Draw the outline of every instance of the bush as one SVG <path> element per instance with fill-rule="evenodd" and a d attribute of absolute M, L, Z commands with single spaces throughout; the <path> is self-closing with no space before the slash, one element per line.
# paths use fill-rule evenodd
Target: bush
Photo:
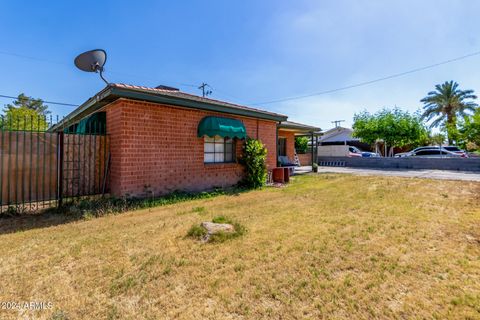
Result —
<path fill-rule="evenodd" d="M 296 137 L 295 140 L 295 148 L 298 154 L 303 154 L 307 153 L 308 148 L 308 144 L 309 140 L 307 137 Z"/>
<path fill-rule="evenodd" d="M 222 215 L 221 216 L 217 216 L 212 219 L 213 224 L 214 223 L 223 224 L 232 224 L 232 221 L 228 218 Z"/>
<path fill-rule="evenodd" d="M 167 195 L 155 198 L 126 198 L 128 197 L 118 198 L 113 197 L 73 200 L 66 203 L 60 208 L 53 207 L 43 211 L 46 213 L 55 213 L 79 216 L 80 217 L 86 219 L 90 219 L 111 214 L 115 214 L 130 211 L 168 205 L 191 200 L 206 199 L 226 194 L 223 190 L 218 189 L 209 192 L 191 193 L 177 191 Z"/>
<path fill-rule="evenodd" d="M 480 148 L 476 143 L 472 142 L 471 143 L 470 141 L 466 143 L 466 147 L 465 145 L 467 151 L 472 152 L 473 152 L 480 149 Z"/>
<path fill-rule="evenodd" d="M 254 189 L 262 187 L 266 184 L 267 174 L 266 159 L 267 155 L 267 151 L 265 147 L 259 140 L 247 138 L 247 139 L 243 148 L 243 156 L 240 161 L 245 167 L 246 173 L 244 178 L 241 184 L 249 188 L 253 188 Z"/>
<path fill-rule="evenodd" d="M 187 236 L 192 238 L 201 239 L 205 237 L 207 233 L 206 229 L 199 225 L 192 225 L 190 229 L 188 230 L 187 235 Z"/>

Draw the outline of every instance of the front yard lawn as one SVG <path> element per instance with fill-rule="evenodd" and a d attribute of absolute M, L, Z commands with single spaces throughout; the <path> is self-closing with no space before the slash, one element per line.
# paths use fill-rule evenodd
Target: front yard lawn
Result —
<path fill-rule="evenodd" d="M 480 183 L 383 177 L 358 177 L 346 175 L 323 174 L 296 177 L 288 187 L 267 189 L 186 202 L 128 213 L 41 227 L 17 232 L 0 234 L 0 302 L 44 301 L 52 303 L 52 310 L 0 310 L 0 319 L 13 319 L 29 316 L 42 319 L 294 319 L 450 318 L 480 319 Z M 220 243 L 204 244 L 186 237 L 191 225 L 224 215 L 240 223 L 248 230 L 243 236 Z M 0 226 L 12 223 L 12 219 L 1 219 Z"/>

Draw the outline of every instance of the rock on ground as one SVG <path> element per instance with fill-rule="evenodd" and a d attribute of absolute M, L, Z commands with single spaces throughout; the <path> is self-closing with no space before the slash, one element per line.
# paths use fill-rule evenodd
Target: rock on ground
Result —
<path fill-rule="evenodd" d="M 207 230 L 207 233 L 203 240 L 208 241 L 212 235 L 222 232 L 225 233 L 231 233 L 235 232 L 234 226 L 230 224 L 225 224 L 209 222 L 203 222 L 202 221 L 201 226 Z"/>

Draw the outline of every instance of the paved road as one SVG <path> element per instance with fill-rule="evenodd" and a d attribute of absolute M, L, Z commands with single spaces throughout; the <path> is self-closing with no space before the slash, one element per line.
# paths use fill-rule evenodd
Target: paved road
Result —
<path fill-rule="evenodd" d="M 374 169 L 335 167 L 318 167 L 318 173 L 345 173 L 359 175 L 371 175 L 392 176 L 405 177 L 428 178 L 432 179 L 455 180 L 476 181 L 480 182 L 480 172 L 453 171 L 439 170 L 421 170 L 399 169 Z"/>

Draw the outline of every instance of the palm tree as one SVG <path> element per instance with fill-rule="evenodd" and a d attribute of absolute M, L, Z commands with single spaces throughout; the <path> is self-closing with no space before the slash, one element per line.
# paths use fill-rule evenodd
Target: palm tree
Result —
<path fill-rule="evenodd" d="M 456 128 L 456 122 L 457 116 L 467 116 L 466 111 L 474 111 L 478 105 L 472 101 L 477 98 L 473 90 L 462 90 L 458 89 L 458 83 L 453 81 L 446 81 L 445 83 L 436 85 L 436 90 L 429 92 L 427 96 L 420 101 L 424 104 L 422 118 L 428 121 L 434 119 L 430 126 L 431 128 L 442 125 L 446 128 L 448 140 L 450 144 L 452 144 L 454 132 Z"/>

